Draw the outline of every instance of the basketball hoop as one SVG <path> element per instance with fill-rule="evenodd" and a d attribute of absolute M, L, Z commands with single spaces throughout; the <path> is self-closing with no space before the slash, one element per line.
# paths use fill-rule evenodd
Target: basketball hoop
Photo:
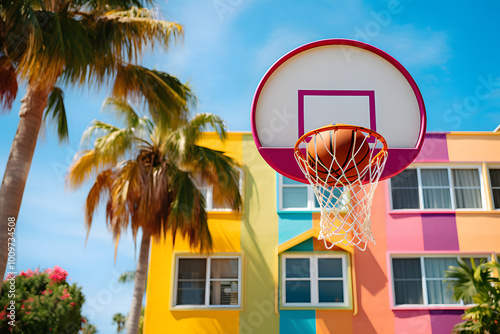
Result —
<path fill-rule="evenodd" d="M 313 186 L 314 192 L 321 209 L 320 230 L 319 240 L 324 240 L 325 246 L 330 250 L 335 244 L 353 245 L 364 251 L 369 240 L 375 242 L 371 232 L 371 207 L 376 187 L 381 176 L 388 156 L 388 148 L 386 140 L 375 131 L 362 127 L 341 124 L 343 125 L 331 125 L 316 129 L 305 134 L 296 142 L 294 149 L 295 158 L 306 179 Z"/>

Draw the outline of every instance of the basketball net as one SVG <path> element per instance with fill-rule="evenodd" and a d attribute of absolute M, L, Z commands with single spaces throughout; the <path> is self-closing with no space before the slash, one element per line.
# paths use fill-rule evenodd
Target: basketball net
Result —
<path fill-rule="evenodd" d="M 303 135 L 297 142 L 294 149 L 295 158 L 306 178 L 312 186 L 321 210 L 320 229 L 319 240 L 324 240 L 325 247 L 330 249 L 337 244 L 352 245 L 357 247 L 361 250 L 365 250 L 369 240 L 375 242 L 371 232 L 371 208 L 376 187 L 385 165 L 388 154 L 386 141 L 381 135 L 372 130 L 362 127 L 346 125 L 330 125 L 309 132 Z M 335 147 L 336 136 L 338 129 L 345 129 L 363 133 L 366 143 L 353 143 L 354 148 L 368 144 L 369 162 L 362 170 L 355 162 L 357 158 L 357 153 L 354 149 L 347 158 L 343 157 L 344 161 L 338 161 L 335 148 L 329 147 L 325 147 L 332 159 L 325 178 L 325 166 L 319 163 L 317 158 L 313 163 L 307 159 L 307 145 L 316 135 L 331 131 L 333 143 L 333 147 Z M 343 168 L 338 166 L 347 166 Z"/>

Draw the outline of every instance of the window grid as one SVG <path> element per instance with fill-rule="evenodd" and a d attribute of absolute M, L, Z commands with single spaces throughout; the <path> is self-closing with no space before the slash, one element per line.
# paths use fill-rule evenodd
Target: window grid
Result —
<path fill-rule="evenodd" d="M 241 257 L 237 256 L 209 256 L 205 257 L 187 256 L 178 256 L 176 259 L 176 264 L 175 283 L 173 297 L 173 306 L 176 308 L 238 308 L 241 304 Z M 237 281 L 238 287 L 237 305 L 219 304 L 211 304 L 210 298 L 211 286 L 210 282 L 215 282 L 217 281 Z M 199 282 L 205 282 L 205 287 L 204 304 L 177 304 L 177 296 L 179 288 L 179 283 L 184 281 Z M 179 279 L 179 262 L 183 259 L 202 259 L 206 260 L 206 268 L 205 279 Z M 212 260 L 220 260 L 229 259 L 234 259 L 238 260 L 238 269 L 237 278 L 231 278 L 227 279 L 223 278 L 211 278 L 211 270 Z"/>
<path fill-rule="evenodd" d="M 347 260 L 345 255 L 284 255 L 282 258 L 282 282 L 283 306 L 288 307 L 321 307 L 336 306 L 340 307 L 349 305 L 348 300 L 349 296 L 347 290 L 348 285 L 347 278 L 347 267 L 346 262 Z M 343 282 L 343 302 L 319 302 L 319 281 L 339 281 Z M 287 303 L 286 290 L 286 283 L 292 281 L 310 281 L 310 302 L 291 302 Z M 309 277 L 300 277 L 286 278 L 286 259 L 292 259 L 297 258 L 309 259 Z M 319 277 L 318 258 L 341 259 L 342 277 Z"/>
<path fill-rule="evenodd" d="M 425 259 L 440 258 L 453 258 L 457 260 L 461 258 L 468 262 L 467 259 L 473 258 L 476 260 L 484 258 L 489 259 L 489 256 L 468 256 L 464 255 L 460 256 L 450 256 L 437 255 L 433 256 L 426 256 L 414 257 L 398 256 L 392 257 L 391 262 L 393 298 L 393 302 L 395 306 L 417 305 L 428 306 L 462 306 L 467 305 L 462 301 L 449 304 L 442 304 L 430 303 L 428 294 L 427 283 L 433 281 L 437 281 L 452 280 L 452 278 L 441 278 L 427 277 L 425 266 Z M 396 299 L 395 282 L 413 282 L 417 281 L 421 283 L 423 297 L 422 295 L 423 304 L 396 304 Z M 394 278 L 394 273 L 393 260 L 395 259 L 419 259 L 420 262 L 421 276 L 420 278 Z M 449 268 L 444 268 L 443 271 L 448 269 Z"/>
<path fill-rule="evenodd" d="M 459 167 L 419 167 L 413 168 L 417 171 L 418 189 L 418 199 L 419 201 L 417 210 L 485 210 L 485 199 L 483 190 L 484 188 L 482 183 L 481 170 L 479 166 L 461 166 Z M 428 189 L 446 189 L 449 191 L 450 201 L 450 208 L 426 208 L 424 190 Z M 480 198 L 479 202 L 481 207 L 476 208 L 472 207 L 468 208 L 457 208 L 456 201 L 456 190 L 460 190 L 463 189 L 478 189 Z M 456 186 L 453 181 L 453 170 L 459 170 L 461 169 L 468 169 L 477 170 L 479 181 L 479 186 Z M 437 186 L 423 185 L 422 178 L 422 170 L 447 170 L 448 186 Z M 410 190 L 415 188 L 412 187 L 405 187 L 397 186 L 393 188 L 391 184 L 391 189 L 406 189 Z M 391 197 L 391 210 L 409 210 L 405 208 L 394 209 L 394 202 Z M 392 191 L 390 193 L 392 197 Z"/>

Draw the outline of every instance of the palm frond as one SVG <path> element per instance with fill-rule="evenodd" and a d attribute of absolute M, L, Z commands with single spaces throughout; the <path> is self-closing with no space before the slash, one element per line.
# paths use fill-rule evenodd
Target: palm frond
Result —
<path fill-rule="evenodd" d="M 144 6 L 153 5 L 155 1 L 151 0 L 70 0 L 72 7 L 84 7 L 91 11 L 101 11 L 105 9 L 118 9 L 129 8 L 134 6 L 140 8 Z"/>
<path fill-rule="evenodd" d="M 94 214 L 98 206 L 105 201 L 110 199 L 110 194 L 112 185 L 114 181 L 114 175 L 111 169 L 101 171 L 97 176 L 95 181 L 87 196 L 85 208 L 85 223 L 87 230 L 87 240 L 89 234 Z"/>
<path fill-rule="evenodd" d="M 18 87 L 16 73 L 14 67 L 9 59 L 6 55 L 2 55 L 2 49 L 0 46 L 0 102 L 3 106 L 4 111 L 12 109 L 12 105 L 17 95 Z"/>
<path fill-rule="evenodd" d="M 60 142 L 68 141 L 68 134 L 69 136 L 68 128 L 66 112 L 64 104 L 64 94 L 62 90 L 58 87 L 54 87 L 48 97 L 47 107 L 45 113 L 44 120 L 45 122 L 49 116 L 51 121 L 56 125 L 58 137 Z"/>
<path fill-rule="evenodd" d="M 112 94 L 114 98 L 125 100 L 131 98 L 141 101 L 147 109 L 158 127 L 163 130 L 175 128 L 180 122 L 184 122 L 187 118 L 188 112 L 190 107 L 194 106 L 196 100 L 188 86 L 183 84 L 176 78 L 166 73 L 154 70 L 150 70 L 144 67 L 136 65 L 123 65 L 118 67 Z"/>
<path fill-rule="evenodd" d="M 97 18 L 96 25 L 96 32 L 99 40 L 98 45 L 104 43 L 110 46 L 114 54 L 121 58 L 135 63 L 144 52 L 145 48 L 152 49 L 158 44 L 163 48 L 167 49 L 171 39 L 177 40 L 182 37 L 183 33 L 182 26 L 176 23 L 156 19 L 157 15 L 156 11 L 144 8 L 134 7 L 125 11 L 111 11 Z"/>
<path fill-rule="evenodd" d="M 448 287 L 453 290 L 452 297 L 455 301 L 465 300 L 471 300 L 477 294 L 477 290 L 474 281 L 474 269 L 470 268 L 462 259 L 458 259 L 458 267 L 450 267 L 445 273 L 446 282 L 448 283 Z"/>
<path fill-rule="evenodd" d="M 201 193 L 196 187 L 189 173 L 178 170 L 173 173 L 172 186 L 175 192 L 168 223 L 168 229 L 172 232 L 173 240 L 175 244 L 176 233 L 180 233 L 184 238 L 188 239 L 191 247 L 194 248 L 199 247 L 200 251 L 210 251 L 212 248 L 212 240 L 208 226 L 208 220 L 205 199 Z"/>
<path fill-rule="evenodd" d="M 110 110 L 120 119 L 124 120 L 126 127 L 135 129 L 134 130 L 135 135 L 139 138 L 149 138 L 149 135 L 153 132 L 154 125 L 148 117 L 144 116 L 140 116 L 128 102 L 123 100 L 114 98 L 112 97 L 108 97 L 103 104 L 103 110 Z"/>
<path fill-rule="evenodd" d="M 91 125 L 87 128 L 82 136 L 82 144 L 84 145 L 93 140 L 93 157 L 95 166 L 104 166 L 116 164 L 130 152 L 135 148 L 138 139 L 135 135 L 135 129 L 127 127 L 125 128 L 119 128 L 110 124 L 96 120 L 94 120 Z"/>
<path fill-rule="evenodd" d="M 190 147 L 194 145 L 199 141 L 203 134 L 203 131 L 207 131 L 211 129 L 215 130 L 221 140 L 224 141 L 227 137 L 226 126 L 223 120 L 219 116 L 209 113 L 199 113 L 194 116 L 190 121 L 180 127 L 176 132 L 176 141 L 180 141 L 184 143 L 186 147 Z"/>
<path fill-rule="evenodd" d="M 191 170 L 198 172 L 205 181 L 213 187 L 214 203 L 230 207 L 237 212 L 242 209 L 243 202 L 240 190 L 240 167 L 236 160 L 224 154 L 223 152 L 200 146 L 194 145 L 186 156 L 187 160 L 183 162 L 188 165 Z"/>

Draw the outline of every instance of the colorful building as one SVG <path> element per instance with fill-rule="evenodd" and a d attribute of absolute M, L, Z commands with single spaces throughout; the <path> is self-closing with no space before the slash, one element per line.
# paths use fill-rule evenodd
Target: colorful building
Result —
<path fill-rule="evenodd" d="M 372 230 L 377 244 L 369 244 L 365 252 L 344 246 L 328 250 L 318 238 L 319 211 L 311 187 L 280 176 L 266 164 L 257 151 L 251 133 L 232 133 L 223 145 L 213 133 L 207 133 L 202 144 L 225 151 L 242 164 L 241 181 L 245 204 L 242 214 L 211 206 L 211 189 L 205 189 L 209 211 L 209 225 L 214 241 L 213 253 L 201 254 L 191 251 L 187 242 L 177 240 L 174 248 L 171 239 L 152 241 L 146 300 L 145 333 L 215 333 L 219 334 L 326 333 L 389 333 L 405 334 L 450 333 L 466 306 L 461 302 L 451 301 L 442 271 L 455 264 L 459 257 L 492 260 L 500 250 L 500 132 L 454 132 L 449 133 L 428 133 L 422 151 L 414 163 L 402 173 L 390 180 L 381 182 L 376 191 L 372 211 Z"/>

